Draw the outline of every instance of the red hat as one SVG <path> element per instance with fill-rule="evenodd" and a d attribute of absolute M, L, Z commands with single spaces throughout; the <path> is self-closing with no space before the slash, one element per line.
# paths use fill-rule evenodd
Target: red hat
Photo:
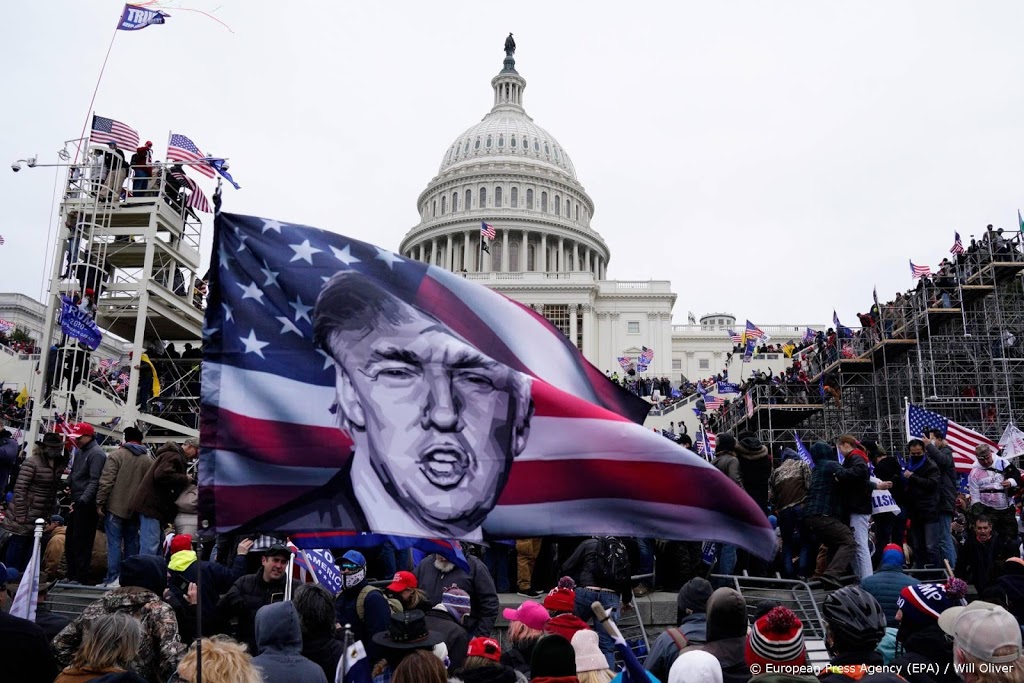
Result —
<path fill-rule="evenodd" d="M 66 434 L 70 437 L 75 438 L 82 436 L 95 436 L 95 429 L 91 424 L 84 422 L 80 422 L 71 426 L 70 431 Z"/>
<path fill-rule="evenodd" d="M 575 601 L 575 582 L 569 577 L 562 577 L 559 581 L 558 585 L 548 593 L 543 600 L 543 606 L 547 609 L 556 612 L 573 612 Z"/>
<path fill-rule="evenodd" d="M 418 582 L 416 576 L 412 573 L 408 571 L 399 571 L 395 573 L 392 582 L 386 587 L 391 591 L 397 593 L 410 588 L 414 589 L 418 587 Z"/>
<path fill-rule="evenodd" d="M 748 635 L 745 648 L 745 659 L 748 666 L 756 664 L 764 667 L 769 663 L 787 665 L 805 665 L 807 656 L 803 635 L 802 622 L 790 609 L 780 606 L 774 608 L 755 622 Z"/>
<path fill-rule="evenodd" d="M 467 656 L 479 656 L 496 662 L 500 662 L 501 656 L 501 649 L 499 644 L 495 639 L 487 637 L 475 637 L 469 641 Z"/>
<path fill-rule="evenodd" d="M 173 537 L 170 543 L 170 555 L 173 555 L 181 551 L 192 550 L 192 536 L 188 534 L 178 534 Z"/>
<path fill-rule="evenodd" d="M 145 146 L 147 148 L 151 148 L 153 145 L 154 144 L 150 141 L 146 141 Z"/>

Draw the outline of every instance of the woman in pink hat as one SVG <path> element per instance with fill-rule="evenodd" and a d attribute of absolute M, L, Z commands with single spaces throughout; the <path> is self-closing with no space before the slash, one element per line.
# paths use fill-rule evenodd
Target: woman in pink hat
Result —
<path fill-rule="evenodd" d="M 507 635 L 508 645 L 501 654 L 502 662 L 508 666 L 529 676 L 530 670 L 530 663 L 534 647 L 543 633 L 544 628 L 550 618 L 548 612 L 540 603 L 532 601 L 525 601 L 516 609 L 506 608 L 503 612 L 503 617 L 510 622 Z"/>

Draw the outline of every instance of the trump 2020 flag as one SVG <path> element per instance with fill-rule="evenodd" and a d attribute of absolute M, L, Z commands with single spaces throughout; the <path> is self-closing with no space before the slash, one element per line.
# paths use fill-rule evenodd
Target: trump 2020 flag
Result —
<path fill-rule="evenodd" d="M 92 350 L 97 350 L 102 340 L 102 333 L 91 316 L 82 310 L 68 297 L 63 297 L 60 318 L 61 329 L 63 333 L 74 338 L 88 346 Z"/>
<path fill-rule="evenodd" d="M 736 544 L 767 557 L 774 553 L 775 539 L 763 513 L 739 487 L 699 457 L 638 423 L 648 408 L 583 359 L 576 346 L 539 314 L 460 275 L 334 233 L 273 220 L 221 213 L 216 220 L 210 298 L 205 317 L 200 472 L 201 514 L 215 533 L 272 530 L 331 548 L 330 538 L 349 530 L 456 540 L 592 534 L 712 540 Z"/>
<path fill-rule="evenodd" d="M 152 25 L 157 25 L 164 24 L 166 19 L 171 15 L 157 9 L 149 9 L 145 7 L 129 4 L 125 4 L 117 29 L 129 31 L 140 30 Z"/>

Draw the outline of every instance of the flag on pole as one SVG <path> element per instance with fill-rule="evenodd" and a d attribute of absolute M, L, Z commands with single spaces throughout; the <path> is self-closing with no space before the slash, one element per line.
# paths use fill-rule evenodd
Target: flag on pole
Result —
<path fill-rule="evenodd" d="M 763 337 L 767 339 L 767 335 L 757 326 L 747 319 L 746 323 L 745 332 L 746 339 L 758 339 Z"/>
<path fill-rule="evenodd" d="M 195 181 L 182 172 L 174 171 L 170 171 L 170 175 L 180 182 L 184 186 L 190 190 L 186 206 L 200 212 L 208 213 L 212 213 L 212 208 L 205 194 Z"/>
<path fill-rule="evenodd" d="M 797 433 L 793 431 L 796 448 L 800 458 L 812 469 L 814 469 L 815 465 L 813 458 Z"/>
<path fill-rule="evenodd" d="M 725 403 L 725 399 L 716 395 L 705 394 L 703 398 L 705 402 L 705 406 L 707 410 L 717 410 Z"/>
<path fill-rule="evenodd" d="M 958 255 L 963 254 L 965 251 L 961 238 L 958 232 L 955 232 L 955 240 L 953 245 L 950 250 L 950 254 Z"/>
<path fill-rule="evenodd" d="M 340 660 L 336 672 L 335 683 L 371 683 L 372 679 L 370 665 L 365 648 L 361 641 L 356 641 L 348 646 Z"/>
<path fill-rule="evenodd" d="M 732 343 L 737 344 L 743 344 L 744 335 L 742 333 L 738 333 L 733 330 L 727 330 L 729 336 Z"/>
<path fill-rule="evenodd" d="M 170 18 L 170 15 L 158 9 L 152 9 L 130 4 L 125 4 L 117 29 L 128 31 L 140 30 L 153 25 L 160 25 L 165 23 L 166 18 Z"/>
<path fill-rule="evenodd" d="M 481 221 L 481 235 L 486 238 L 493 241 L 496 237 L 496 230 L 492 225 L 485 222 Z"/>
<path fill-rule="evenodd" d="M 632 364 L 632 360 L 628 357 L 618 357 L 617 361 L 624 371 L 628 369 Z"/>
<path fill-rule="evenodd" d="M 1010 423 L 1006 427 L 998 443 L 999 447 L 1002 451 L 1001 455 L 1006 458 L 1012 459 L 1024 455 L 1024 433 L 1014 424 Z"/>
<path fill-rule="evenodd" d="M 816 336 L 815 332 L 811 327 L 807 327 L 803 336 L 802 339 L 803 342 L 810 342 L 814 340 Z"/>
<path fill-rule="evenodd" d="M 209 161 L 210 157 L 203 154 L 192 140 L 184 135 L 172 133 L 168 144 L 167 159 L 172 161 L 189 162 L 192 168 L 210 178 L 214 178 L 217 173 Z"/>
<path fill-rule="evenodd" d="M 126 124 L 109 118 L 93 115 L 89 141 L 94 144 L 103 144 L 116 143 L 118 147 L 124 150 L 132 150 L 137 149 L 140 140 L 138 132 Z"/>
<path fill-rule="evenodd" d="M 926 265 L 922 266 L 918 266 L 912 263 L 914 262 L 908 260 L 913 279 L 918 279 L 924 276 L 930 276 L 931 274 L 930 267 Z"/>
<path fill-rule="evenodd" d="M 752 397 L 752 393 L 748 391 L 744 396 L 745 405 L 746 409 L 746 416 L 749 418 L 753 416 L 754 411 L 754 407 Z"/>
<path fill-rule="evenodd" d="M 5 241 L 5 239 L 1 234 L 0 236 L 0 246 L 4 245 Z"/>
<path fill-rule="evenodd" d="M 1019 230 L 1023 232 L 1024 232 L 1024 217 L 1022 217 L 1021 212 L 1018 208 L 1018 216 Z"/>
<path fill-rule="evenodd" d="M 756 338 L 747 338 L 746 345 L 742 359 L 742 363 L 747 363 L 751 361 L 754 353 Z"/>
<path fill-rule="evenodd" d="M 723 380 L 717 382 L 717 390 L 719 394 L 740 394 L 740 388 L 738 384 L 732 383 Z"/>
<path fill-rule="evenodd" d="M 998 444 L 979 433 L 963 426 L 937 413 L 922 408 L 913 404 L 908 404 L 906 416 L 906 429 L 910 438 L 923 438 L 923 431 L 928 428 L 938 428 L 946 434 L 946 439 L 953 451 L 956 470 L 961 473 L 969 471 L 976 461 L 975 454 L 975 447 L 980 444 L 988 444 L 994 451 L 998 449 Z"/>
<path fill-rule="evenodd" d="M 700 458 L 641 425 L 650 405 L 607 380 L 556 327 L 532 310 L 459 275 L 329 231 L 221 211 L 215 222 L 211 285 L 205 325 L 201 426 L 202 514 L 216 533 L 277 531 L 293 538 L 342 530 L 464 540 L 574 534 L 645 535 L 679 540 L 712 539 L 772 555 L 777 544 L 763 513 L 744 491 Z M 274 285 L 264 286 L 267 270 L 277 273 Z"/>
<path fill-rule="evenodd" d="M 226 159 L 210 157 L 207 157 L 203 159 L 219 174 L 233 186 L 236 190 L 241 189 L 240 185 L 236 182 L 228 171 L 229 166 Z"/>
<path fill-rule="evenodd" d="M 9 611 L 9 615 L 35 622 L 40 580 L 40 540 L 42 532 L 41 526 L 37 524 L 34 536 L 32 554 L 21 580 Z"/>

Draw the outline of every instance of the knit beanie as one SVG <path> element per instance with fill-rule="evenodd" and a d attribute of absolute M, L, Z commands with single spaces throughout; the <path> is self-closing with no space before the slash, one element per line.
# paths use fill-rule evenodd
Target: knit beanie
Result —
<path fill-rule="evenodd" d="M 905 556 L 902 547 L 896 544 L 889 543 L 891 544 L 886 545 L 881 556 L 881 564 L 884 565 L 888 564 L 902 567 L 905 563 Z"/>
<path fill-rule="evenodd" d="M 691 650 L 678 655 L 670 668 L 667 683 L 723 683 L 722 667 L 718 659 L 711 654 L 702 650 Z"/>
<path fill-rule="evenodd" d="M 590 671 L 608 670 L 607 659 L 598 646 L 599 638 L 596 632 L 589 630 L 583 630 L 576 633 L 573 637 L 571 643 L 575 653 L 576 670 L 577 674 Z"/>
<path fill-rule="evenodd" d="M 192 550 L 192 536 L 188 534 L 178 534 L 172 538 L 169 548 L 169 554 L 172 556 L 178 552 L 188 550 Z"/>
<path fill-rule="evenodd" d="M 734 452 L 737 444 L 736 438 L 732 434 L 724 433 L 717 436 L 715 448 L 716 452 L 725 451 Z"/>
<path fill-rule="evenodd" d="M 531 659 L 530 670 L 532 679 L 544 677 L 576 676 L 576 654 L 570 642 L 561 636 L 552 634 L 541 637 L 535 645 Z"/>
<path fill-rule="evenodd" d="M 543 601 L 543 606 L 547 609 L 554 612 L 573 612 L 575 603 L 575 583 L 571 577 L 566 576 L 559 579 L 558 584 L 555 588 L 550 591 Z"/>
<path fill-rule="evenodd" d="M 460 589 L 453 585 L 443 593 L 441 603 L 450 614 L 460 623 L 465 616 L 471 611 L 471 599 L 469 595 L 466 591 Z"/>
<path fill-rule="evenodd" d="M 835 454 L 835 449 L 827 443 L 820 441 L 813 443 L 809 450 L 813 459 L 836 459 Z"/>
<path fill-rule="evenodd" d="M 943 584 L 932 583 L 907 586 L 902 589 L 896 602 L 898 610 L 902 610 L 901 621 L 901 627 L 908 626 L 923 626 L 937 621 L 941 613 L 948 608 L 963 604 L 962 599 L 966 593 L 967 585 L 963 580 L 954 578 Z"/>
<path fill-rule="evenodd" d="M 763 671 L 768 663 L 786 665 L 803 665 L 806 660 L 802 623 L 798 617 L 788 608 L 780 606 L 774 608 L 755 622 L 747 637 L 745 649 L 745 659 L 748 666 L 759 665 Z"/>
<path fill-rule="evenodd" d="M 687 609 L 694 613 L 705 613 L 707 602 L 712 593 L 713 589 L 710 583 L 705 579 L 701 577 L 695 577 L 682 586 L 679 591 L 677 597 L 677 608 L 680 614 L 685 614 Z"/>

